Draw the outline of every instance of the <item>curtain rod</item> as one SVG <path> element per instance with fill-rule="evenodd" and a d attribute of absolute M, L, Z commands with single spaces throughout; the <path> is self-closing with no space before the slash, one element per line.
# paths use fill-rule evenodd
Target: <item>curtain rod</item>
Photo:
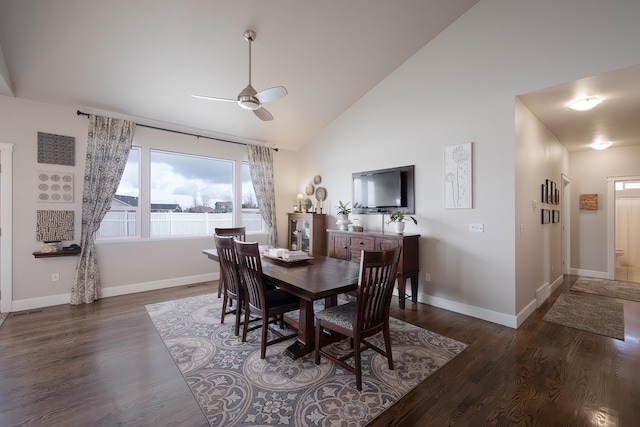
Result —
<path fill-rule="evenodd" d="M 169 129 L 159 127 L 136 123 L 136 126 L 144 127 L 146 128 L 174 133 L 188 136 L 192 136 L 198 138 L 202 138 L 224 142 L 235 144 L 243 145 L 245 146 L 250 144 L 234 141 L 201 135 L 185 132 Z M 84 113 L 77 109 L 77 116 L 84 116 L 89 117 L 89 113 Z M 274 148 L 268 147 L 277 152 L 279 148 Z"/>

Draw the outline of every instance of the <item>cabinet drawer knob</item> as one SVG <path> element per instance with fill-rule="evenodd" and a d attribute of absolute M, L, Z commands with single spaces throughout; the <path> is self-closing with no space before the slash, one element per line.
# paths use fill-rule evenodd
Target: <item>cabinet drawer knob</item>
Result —
<path fill-rule="evenodd" d="M 344 246 L 343 249 L 348 249 L 348 246 Z"/>
<path fill-rule="evenodd" d="M 364 245 L 364 243 L 365 242 L 361 241 L 357 244 L 362 245 Z"/>

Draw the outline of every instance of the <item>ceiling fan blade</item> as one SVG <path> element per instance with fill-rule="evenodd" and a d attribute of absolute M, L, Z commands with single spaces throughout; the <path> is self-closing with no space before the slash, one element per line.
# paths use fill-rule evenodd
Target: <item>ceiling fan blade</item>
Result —
<path fill-rule="evenodd" d="M 191 95 L 191 97 L 207 100 L 221 101 L 228 102 L 237 102 L 237 99 L 231 99 L 212 97 L 196 95 Z"/>
<path fill-rule="evenodd" d="M 273 116 L 267 110 L 262 107 L 255 110 L 253 110 L 254 114 L 259 118 L 264 121 L 271 121 L 273 120 Z"/>
<path fill-rule="evenodd" d="M 285 87 L 281 86 L 276 86 L 278 87 L 274 87 L 261 91 L 254 96 L 262 103 L 274 101 L 279 99 L 287 95 L 288 93 Z"/>

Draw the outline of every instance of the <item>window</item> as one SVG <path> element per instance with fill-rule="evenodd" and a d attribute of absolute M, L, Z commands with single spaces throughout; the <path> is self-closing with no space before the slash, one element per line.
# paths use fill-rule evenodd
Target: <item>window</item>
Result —
<path fill-rule="evenodd" d="M 140 147 L 132 147 L 119 186 L 113 199 L 110 209 L 105 215 L 96 236 L 97 239 L 107 239 L 140 236 L 140 210 L 139 206 L 140 182 Z"/>
<path fill-rule="evenodd" d="M 246 229 L 247 232 L 256 232 L 265 231 L 266 229 L 265 225 L 259 210 L 255 193 L 250 174 L 249 163 L 242 163 L 242 224 Z"/>
<path fill-rule="evenodd" d="M 150 237 L 185 235 L 212 234 L 215 227 L 233 227 L 233 191 L 234 161 L 161 151 L 151 150 L 150 155 Z"/>
<path fill-rule="evenodd" d="M 250 175 L 248 163 L 231 160 L 139 147 L 133 147 L 110 209 L 104 217 L 96 238 L 101 241 L 121 239 L 180 236 L 212 235 L 216 227 L 232 227 L 241 222 L 248 232 L 264 232 L 266 228 L 259 211 Z M 236 181 L 241 181 L 239 186 L 234 185 Z"/>

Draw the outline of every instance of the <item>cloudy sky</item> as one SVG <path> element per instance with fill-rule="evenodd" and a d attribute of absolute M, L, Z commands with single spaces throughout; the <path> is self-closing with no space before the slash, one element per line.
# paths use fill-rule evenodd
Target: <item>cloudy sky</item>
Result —
<path fill-rule="evenodd" d="M 211 207 L 218 201 L 232 201 L 233 162 L 231 161 L 157 151 L 151 151 L 151 203 L 177 203 L 184 209 L 194 206 L 194 202 L 200 205 L 205 204 Z M 140 151 L 132 149 L 117 194 L 139 197 L 138 184 L 139 170 L 138 166 Z M 244 164 L 243 169 L 243 195 L 253 192 L 249 174 L 248 165 Z"/>

